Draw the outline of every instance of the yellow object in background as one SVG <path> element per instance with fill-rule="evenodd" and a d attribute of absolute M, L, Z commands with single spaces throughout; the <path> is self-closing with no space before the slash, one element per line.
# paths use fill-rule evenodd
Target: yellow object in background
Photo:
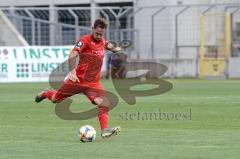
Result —
<path fill-rule="evenodd" d="M 200 70 L 199 74 L 200 78 L 211 77 L 225 76 L 225 71 L 227 67 L 227 60 L 231 53 L 231 15 L 232 14 L 228 13 L 210 14 L 212 13 L 208 14 L 202 15 L 200 17 Z"/>
<path fill-rule="evenodd" d="M 208 58 L 210 59 L 204 59 L 200 61 L 200 78 L 215 76 L 216 77 L 220 76 L 224 76 L 225 74 L 226 65 L 226 61 L 225 58 L 219 59 L 212 59 Z"/>

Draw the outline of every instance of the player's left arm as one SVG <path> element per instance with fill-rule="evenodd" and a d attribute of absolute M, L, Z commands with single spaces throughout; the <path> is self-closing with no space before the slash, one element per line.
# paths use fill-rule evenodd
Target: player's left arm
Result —
<path fill-rule="evenodd" d="M 105 48 L 106 49 L 114 53 L 124 50 L 120 47 L 115 47 L 111 42 L 107 42 Z"/>

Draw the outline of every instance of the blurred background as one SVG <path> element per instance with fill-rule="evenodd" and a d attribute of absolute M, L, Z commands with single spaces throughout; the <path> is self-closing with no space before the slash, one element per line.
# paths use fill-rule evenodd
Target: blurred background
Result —
<path fill-rule="evenodd" d="M 239 113 L 240 76 L 240 0 L 0 0 L 0 159 L 69 159 L 77 159 L 81 158 L 94 159 L 111 159 L 115 158 L 134 159 L 239 159 L 240 123 Z M 151 80 L 141 77 L 141 83 L 129 87 L 129 83 L 116 85 L 116 80 L 101 80 L 104 89 L 115 96 L 117 105 L 109 114 L 109 127 L 120 125 L 122 129 L 121 135 L 109 140 L 102 140 L 100 127 L 97 118 L 85 120 L 62 120 L 59 111 L 70 116 L 69 112 L 79 115 L 96 107 L 89 102 L 88 98 L 81 94 L 71 97 L 73 101 L 69 107 L 63 107 L 46 101 L 36 104 L 33 98 L 42 90 L 53 87 L 49 80 L 63 80 L 69 67 L 62 64 L 66 60 L 76 41 L 83 35 L 90 33 L 93 21 L 99 17 L 103 17 L 109 20 L 110 24 L 106 34 L 106 38 L 119 44 L 123 40 L 132 40 L 132 45 L 126 49 L 127 56 L 112 56 L 107 52 L 102 69 L 103 79 L 112 66 L 116 68 L 114 76 L 122 68 L 120 64 L 146 64 L 146 67 L 153 68 L 153 73 L 160 74 L 163 63 L 169 69 L 156 81 Z M 91 125 L 96 129 L 97 133 L 96 141 L 88 144 L 81 144 L 77 135 L 77 130 L 84 125 Z M 146 73 L 146 69 L 131 72 L 132 77 Z M 136 94 L 136 105 L 130 105 L 122 99 L 135 99 Z M 173 90 L 161 94 L 170 84 L 163 84 L 169 81 L 173 86 Z M 161 89 L 158 96 L 151 93 L 156 90 Z M 57 72 L 55 76 L 49 77 L 52 72 Z M 121 93 L 126 90 L 133 94 Z M 128 80 L 130 84 L 136 82 Z M 146 93 L 150 96 L 141 96 Z"/>
<path fill-rule="evenodd" d="M 184 78 L 192 78 L 215 79 L 238 78 L 240 77 L 240 10 L 240 4 L 239 0 L 136 0 L 33 0 L 10 0 L 6 1 L 0 0 L 0 82 L 17 82 L 48 81 L 48 77 L 51 71 L 57 67 L 62 62 L 67 59 L 70 51 L 74 44 L 81 36 L 91 32 L 91 26 L 94 20 L 98 17 L 103 17 L 110 21 L 110 25 L 106 34 L 106 38 L 112 41 L 119 42 L 123 40 L 131 40 L 134 44 L 126 50 L 128 57 L 128 61 L 146 61 L 159 62 L 167 66 L 169 70 L 162 76 L 173 78 L 179 77 Z M 106 73 L 107 65 L 106 67 L 107 59 L 102 71 Z"/>

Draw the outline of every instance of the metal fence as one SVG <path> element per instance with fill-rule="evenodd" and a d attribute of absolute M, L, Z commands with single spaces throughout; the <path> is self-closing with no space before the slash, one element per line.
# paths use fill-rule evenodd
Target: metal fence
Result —
<path fill-rule="evenodd" d="M 148 7 L 142 6 L 123 6 L 119 7 L 113 6 L 112 7 L 102 6 L 96 8 L 86 7 L 64 7 L 46 8 L 42 7 L 28 8 L 2 8 L 2 10 L 11 20 L 30 45 L 72 45 L 81 36 L 91 31 L 91 24 L 92 12 L 96 13 L 96 17 L 100 16 L 109 20 L 110 26 L 106 34 L 107 40 L 120 41 L 125 39 L 134 41 L 132 47 L 128 49 L 129 59 L 150 59 L 155 60 L 159 59 L 169 67 L 169 71 L 168 76 L 178 76 L 179 73 L 184 76 L 198 76 L 199 70 L 199 66 L 201 39 L 201 17 L 210 14 L 214 16 L 208 20 L 210 26 L 215 26 L 214 30 L 219 30 L 221 23 L 212 25 L 211 22 L 217 19 L 217 15 L 227 13 L 231 14 L 231 37 L 231 57 L 239 57 L 240 51 L 235 45 L 240 43 L 240 3 L 236 4 L 221 4 L 185 5 L 159 6 Z M 220 40 L 212 35 L 210 29 L 209 33 L 215 41 Z M 216 46 L 208 46 L 205 44 L 206 49 L 213 48 Z M 222 40 L 227 37 L 222 37 Z"/>
<path fill-rule="evenodd" d="M 25 38 L 30 45 L 71 45 L 76 39 L 85 34 L 91 32 L 91 16 L 90 12 L 91 8 L 87 7 L 65 8 L 67 7 L 49 8 L 44 8 L 39 7 L 35 8 L 13 8 L 11 9 L 7 8 L 2 10 L 9 18 Z M 122 39 L 119 38 L 125 38 L 126 34 L 130 34 L 130 38 L 133 27 L 132 19 L 127 15 L 132 12 L 134 8 L 106 7 L 100 7 L 95 10 L 98 15 L 105 18 L 109 20 L 110 24 L 110 27 L 107 31 L 107 39 L 112 40 L 118 41 Z"/>
<path fill-rule="evenodd" d="M 207 13 L 232 12 L 232 43 L 238 43 L 240 38 L 239 34 L 240 18 L 239 5 L 227 4 L 223 5 L 186 5 L 166 6 L 144 7 L 131 6 L 121 7 L 98 7 L 93 10 L 97 15 L 108 19 L 110 23 L 110 27 L 107 31 L 107 39 L 115 41 L 119 41 L 126 39 L 134 41 L 135 45 L 131 48 L 136 53 L 132 57 L 139 58 L 149 58 L 147 59 L 161 58 L 162 55 L 167 54 L 172 57 L 171 53 L 175 54 L 176 58 L 180 55 L 182 51 L 189 50 L 198 50 L 200 43 L 200 16 Z M 47 8 L 42 7 L 26 8 L 1 8 L 4 12 L 11 20 L 30 45 L 71 45 L 81 36 L 91 31 L 91 17 L 92 7 L 65 7 Z M 233 54 L 237 55 L 237 50 L 233 47 Z"/>

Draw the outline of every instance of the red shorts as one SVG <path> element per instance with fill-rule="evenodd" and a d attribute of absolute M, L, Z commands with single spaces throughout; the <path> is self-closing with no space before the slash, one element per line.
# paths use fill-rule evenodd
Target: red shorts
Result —
<path fill-rule="evenodd" d="M 106 95 L 101 84 L 99 82 L 95 83 L 91 83 L 83 81 L 79 82 L 74 82 L 69 79 L 65 80 L 63 85 L 61 87 L 57 92 L 55 96 L 55 99 L 59 102 L 63 100 L 68 97 L 78 94 L 82 94 L 81 93 L 85 94 L 92 103 L 93 103 L 95 98 L 100 97 L 106 97 Z"/>

